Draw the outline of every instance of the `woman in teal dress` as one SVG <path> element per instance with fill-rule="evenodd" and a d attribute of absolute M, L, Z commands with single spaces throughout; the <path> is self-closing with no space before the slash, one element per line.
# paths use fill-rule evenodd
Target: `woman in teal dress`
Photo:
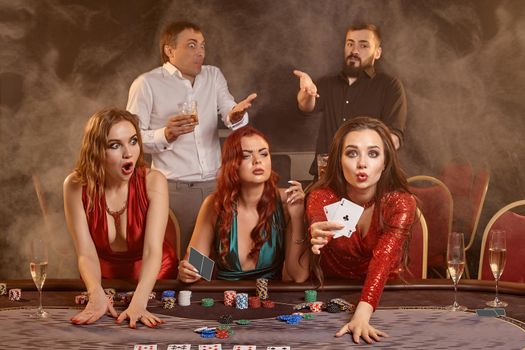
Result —
<path fill-rule="evenodd" d="M 222 163 L 217 182 L 217 190 L 204 201 L 199 212 L 195 228 L 189 246 L 216 261 L 216 278 L 230 280 L 265 278 L 272 279 L 282 278 L 299 282 L 305 281 L 309 274 L 309 255 L 303 219 L 304 211 L 304 193 L 299 182 L 291 180 L 289 189 L 277 188 L 277 174 L 272 170 L 270 151 L 266 137 L 259 131 L 249 125 L 233 132 L 225 141 L 222 152 Z M 187 257 L 179 263 L 179 279 L 186 283 L 193 283 L 201 278 L 196 268 L 189 263 Z"/>

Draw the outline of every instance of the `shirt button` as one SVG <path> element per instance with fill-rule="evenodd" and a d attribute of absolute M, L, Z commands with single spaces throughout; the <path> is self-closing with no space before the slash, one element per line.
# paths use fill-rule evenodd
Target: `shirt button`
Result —
<path fill-rule="evenodd" d="M 346 118 L 343 118 L 343 121 L 346 121 Z"/>
<path fill-rule="evenodd" d="M 164 150 L 168 149 L 166 148 L 168 147 L 163 147 Z"/>
<path fill-rule="evenodd" d="M 348 100 L 345 101 L 347 105 L 349 102 Z"/>

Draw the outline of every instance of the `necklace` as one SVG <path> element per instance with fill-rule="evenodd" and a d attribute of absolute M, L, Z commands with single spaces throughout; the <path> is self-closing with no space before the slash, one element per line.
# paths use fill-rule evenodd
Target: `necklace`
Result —
<path fill-rule="evenodd" d="M 355 203 L 360 206 L 366 209 L 370 207 L 375 203 L 375 199 L 374 198 L 367 202 L 363 203 L 362 204 L 354 201 L 350 198 L 348 199 L 354 203 Z"/>
<path fill-rule="evenodd" d="M 117 235 L 122 232 L 121 231 L 121 220 L 120 218 L 122 214 L 123 214 L 127 207 L 127 199 L 123 207 L 117 211 L 111 211 L 107 205 L 107 202 L 106 205 L 106 212 L 113 217 L 114 222 Z"/>

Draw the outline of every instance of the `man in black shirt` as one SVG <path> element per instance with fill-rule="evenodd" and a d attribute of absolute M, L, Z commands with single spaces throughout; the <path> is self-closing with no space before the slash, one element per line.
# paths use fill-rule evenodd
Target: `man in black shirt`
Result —
<path fill-rule="evenodd" d="M 370 116 L 380 119 L 390 128 L 396 149 L 400 147 L 405 129 L 407 109 L 406 95 L 402 83 L 396 78 L 380 72 L 376 72 L 374 65 L 375 61 L 381 57 L 381 39 L 378 27 L 368 24 L 350 27 L 347 31 L 345 40 L 343 69 L 338 75 L 322 78 L 315 85 L 307 73 L 295 70 L 294 74 L 300 78 L 300 89 L 297 96 L 299 109 L 306 112 L 319 111 L 323 112 L 316 148 L 316 154 L 328 153 L 333 136 L 342 123 L 357 116 Z M 318 175 L 314 157 L 314 162 L 310 170 L 311 175 Z"/>

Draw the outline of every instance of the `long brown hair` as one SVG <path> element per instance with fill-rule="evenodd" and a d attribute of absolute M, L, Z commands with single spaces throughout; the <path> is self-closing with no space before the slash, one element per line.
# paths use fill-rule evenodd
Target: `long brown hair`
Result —
<path fill-rule="evenodd" d="M 125 110 L 109 108 L 97 112 L 91 116 L 87 122 L 85 127 L 79 155 L 74 172 L 75 180 L 79 182 L 82 186 L 86 186 L 86 192 L 88 200 L 88 211 L 93 209 L 95 195 L 101 195 L 104 191 L 105 177 L 105 168 L 106 150 L 108 146 L 107 139 L 111 127 L 121 121 L 129 121 L 134 127 L 136 131 L 140 152 L 136 166 L 140 167 L 145 165 L 142 146 L 142 140 L 137 117 L 133 114 Z"/>
<path fill-rule="evenodd" d="M 245 126 L 235 131 L 226 138 L 222 150 L 222 162 L 217 181 L 217 189 L 214 195 L 214 207 L 219 219 L 218 238 L 220 241 L 220 257 L 225 264 L 227 264 L 226 257 L 230 247 L 230 243 L 229 239 L 233 215 L 236 210 L 236 206 L 239 198 L 241 187 L 241 183 L 239 173 L 239 168 L 243 158 L 243 154 L 241 143 L 241 138 L 255 135 L 261 137 L 267 144 L 268 141 L 265 135 L 258 130 L 250 126 Z M 276 208 L 277 190 L 278 175 L 272 170 L 270 177 L 265 183 L 263 193 L 257 204 L 258 221 L 250 235 L 255 245 L 250 252 L 248 257 L 257 259 L 259 252 L 263 244 L 268 240 L 271 229 L 273 214 Z M 262 235 L 264 229 L 266 234 Z"/>
<path fill-rule="evenodd" d="M 383 142 L 384 146 L 385 165 L 381 176 L 377 184 L 376 191 L 374 196 L 375 210 L 381 210 L 380 206 L 380 202 L 384 195 L 390 192 L 395 191 L 410 193 L 406 175 L 400 165 L 395 147 L 392 141 L 391 134 L 387 126 L 379 120 L 371 117 L 363 116 L 359 116 L 344 123 L 337 131 L 332 141 L 329 156 L 326 172 L 311 188 L 309 192 L 318 188 L 330 188 L 340 197 L 348 197 L 348 185 L 345 179 L 341 161 L 343 153 L 344 141 L 347 134 L 354 131 L 367 130 L 374 130 L 379 135 Z M 314 257 L 312 264 L 313 272 L 316 277 L 322 284 L 323 280 L 323 274 L 320 268 L 318 257 Z M 404 255 L 403 260 L 404 267 L 407 268 L 408 264 L 408 251 L 410 236 L 403 248 Z M 380 227 L 384 228 L 384 223 L 380 215 Z"/>

